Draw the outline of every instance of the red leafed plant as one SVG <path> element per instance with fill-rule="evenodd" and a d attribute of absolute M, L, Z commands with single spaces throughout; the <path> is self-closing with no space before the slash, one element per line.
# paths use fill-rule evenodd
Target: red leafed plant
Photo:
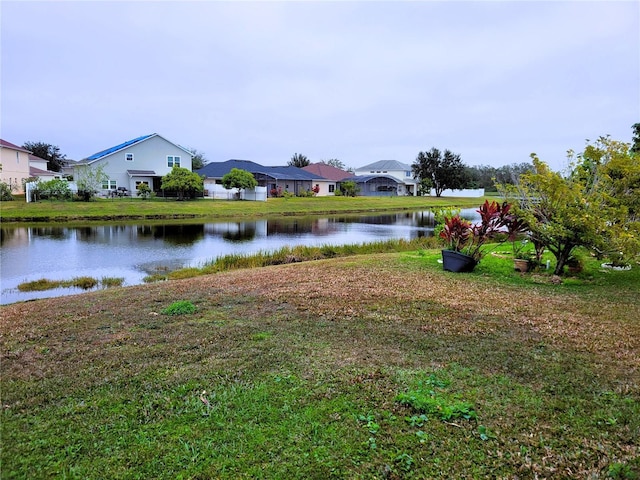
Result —
<path fill-rule="evenodd" d="M 444 225 L 439 235 L 447 242 L 448 249 L 462 253 L 472 257 L 478 262 L 482 255 L 482 246 L 488 241 L 494 238 L 496 234 L 502 232 L 508 221 L 511 205 L 505 202 L 501 204 L 494 201 L 490 203 L 486 200 L 477 211 L 480 215 L 481 219 L 480 223 L 473 224 L 457 215 L 450 217 L 444 217 Z"/>

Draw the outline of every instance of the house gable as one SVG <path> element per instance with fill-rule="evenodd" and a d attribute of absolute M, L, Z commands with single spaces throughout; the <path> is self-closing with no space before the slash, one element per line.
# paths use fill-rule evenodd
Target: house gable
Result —
<path fill-rule="evenodd" d="M 157 191 L 160 187 L 160 178 L 171 172 L 174 165 L 191 170 L 192 164 L 192 153 L 180 146 L 155 133 L 148 135 L 141 136 L 93 154 L 75 165 L 75 176 L 79 174 L 79 169 L 89 167 L 102 167 L 108 179 L 104 184 L 103 191 L 113 190 L 122 187 L 134 192 L 139 183 L 146 183 L 153 189 Z"/>
<path fill-rule="evenodd" d="M 31 152 L 10 142 L 0 139 L 0 162 L 2 165 L 0 172 L 0 181 L 7 183 L 11 188 L 14 193 L 23 193 L 22 183 L 30 177 L 29 168 L 29 156 Z"/>

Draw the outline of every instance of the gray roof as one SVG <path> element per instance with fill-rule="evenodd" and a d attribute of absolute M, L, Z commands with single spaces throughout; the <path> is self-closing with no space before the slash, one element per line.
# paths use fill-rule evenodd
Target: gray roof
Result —
<path fill-rule="evenodd" d="M 256 169 L 263 168 L 262 166 L 252 161 L 244 160 L 231 159 L 224 162 L 212 162 L 207 164 L 202 168 L 195 171 L 198 175 L 203 175 L 208 178 L 222 178 L 225 174 L 229 173 L 231 169 L 235 168 L 251 172 L 253 173 Z"/>
<path fill-rule="evenodd" d="M 247 171 L 255 175 L 264 175 L 277 180 L 301 180 L 305 181 L 322 180 L 326 180 L 322 176 L 308 172 L 302 169 L 292 166 L 264 166 L 254 162 L 246 160 L 236 160 L 232 159 L 224 162 L 215 162 L 209 163 L 200 169 L 196 170 L 196 174 L 203 175 L 208 178 L 221 178 L 226 174 L 230 172 L 232 168 L 236 168 Z"/>
<path fill-rule="evenodd" d="M 360 171 L 366 170 L 368 171 L 372 170 L 378 171 L 387 171 L 392 170 L 396 171 L 400 170 L 405 171 L 411 170 L 411 166 L 407 164 L 400 162 L 396 160 L 381 160 L 357 169 L 355 170 Z"/>

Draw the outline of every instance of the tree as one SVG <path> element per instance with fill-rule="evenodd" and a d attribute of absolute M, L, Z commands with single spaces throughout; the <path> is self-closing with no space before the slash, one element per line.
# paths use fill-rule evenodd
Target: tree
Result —
<path fill-rule="evenodd" d="M 470 182 L 471 188 L 483 188 L 487 191 L 497 191 L 496 187 L 496 183 L 505 184 L 514 184 L 518 183 L 520 175 L 528 171 L 533 171 L 533 167 L 531 163 L 527 162 L 515 163 L 496 168 L 496 167 L 483 165 L 477 166 L 466 167 L 467 176 Z"/>
<path fill-rule="evenodd" d="M 355 181 L 348 180 L 350 181 L 344 181 L 340 183 L 340 189 L 343 194 L 343 195 L 347 196 L 354 197 L 358 194 L 360 190 L 357 185 Z"/>
<path fill-rule="evenodd" d="M 222 177 L 222 185 L 228 189 L 237 188 L 237 195 L 239 199 L 241 189 L 254 189 L 258 184 L 252 173 L 242 169 L 232 168 L 230 172 L 226 174 Z"/>
<path fill-rule="evenodd" d="M 153 192 L 149 186 L 146 182 L 140 182 L 136 188 L 137 190 L 137 196 L 144 200 L 151 198 Z"/>
<path fill-rule="evenodd" d="M 108 175 L 103 171 L 108 164 L 103 164 L 95 167 L 85 166 L 81 168 L 77 168 L 78 174 L 77 178 L 78 196 L 85 201 L 89 201 L 94 198 L 94 197 L 100 189 L 103 182 L 108 179 Z"/>
<path fill-rule="evenodd" d="M 300 168 L 310 165 L 310 163 L 309 159 L 305 156 L 301 154 L 295 153 L 291 158 L 291 159 L 288 163 L 289 166 L 294 166 Z"/>
<path fill-rule="evenodd" d="M 341 160 L 333 158 L 334 159 L 325 160 L 321 160 L 321 163 L 332 166 L 339 169 L 343 170 L 347 170 L 345 165 Z"/>
<path fill-rule="evenodd" d="M 582 179 L 591 194 L 601 192 L 604 211 L 609 213 L 606 227 L 602 233 L 602 239 L 595 249 L 597 253 L 608 256 L 614 264 L 626 264 L 632 257 L 640 252 L 640 153 L 633 153 L 633 147 L 626 143 L 614 140 L 606 136 L 587 146 L 582 154 L 578 155 L 578 166 L 575 175 Z"/>
<path fill-rule="evenodd" d="M 199 151 L 194 148 L 188 149 L 192 155 L 192 170 L 198 170 L 204 167 L 208 162 L 204 153 Z"/>
<path fill-rule="evenodd" d="M 615 262 L 623 262 L 637 255 L 640 250 L 640 223 L 637 217 L 637 200 L 640 183 L 640 158 L 630 154 L 629 146 L 602 136 L 597 142 L 586 147 L 584 152 L 576 157 L 570 151 L 571 169 L 566 177 L 550 170 L 547 164 L 532 153 L 534 171 L 522 174 L 518 185 L 499 184 L 499 190 L 515 202 L 515 214 L 524 221 L 534 242 L 545 246 L 556 258 L 555 274 L 561 275 L 565 266 L 577 247 L 583 247 L 610 258 Z"/>
<path fill-rule="evenodd" d="M 51 171 L 58 172 L 63 168 L 66 155 L 62 155 L 58 146 L 56 146 L 42 142 L 24 142 L 23 148 L 32 152 L 33 155 L 47 160 L 47 169 Z"/>
<path fill-rule="evenodd" d="M 415 162 L 412 166 L 412 171 L 415 177 L 421 180 L 427 179 L 431 181 L 437 197 L 440 197 L 442 193 L 445 189 L 457 189 L 464 188 L 468 182 L 468 178 L 465 171 L 466 166 L 462 161 L 459 155 L 453 153 L 446 149 L 443 155 L 437 148 L 433 148 L 427 152 L 419 152 Z"/>
<path fill-rule="evenodd" d="M 202 177 L 186 168 L 174 166 L 170 173 L 162 177 L 161 189 L 166 190 L 170 190 L 178 192 L 178 200 L 182 200 L 186 196 L 193 198 L 199 193 L 203 192 L 204 188 L 204 182 Z"/>
<path fill-rule="evenodd" d="M 632 126 L 633 132 L 633 144 L 631 148 L 631 153 L 634 154 L 640 154 L 640 123 L 636 123 Z"/>

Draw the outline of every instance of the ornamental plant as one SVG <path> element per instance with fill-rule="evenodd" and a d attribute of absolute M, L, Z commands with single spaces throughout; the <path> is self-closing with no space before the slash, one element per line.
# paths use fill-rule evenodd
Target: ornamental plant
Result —
<path fill-rule="evenodd" d="M 481 219 L 480 223 L 474 224 L 462 218 L 458 214 L 444 217 L 444 224 L 439 236 L 446 241 L 448 249 L 470 256 L 478 263 L 482 256 L 482 247 L 489 241 L 495 239 L 498 233 L 503 233 L 510 219 L 509 212 L 512 205 L 506 202 L 500 204 L 494 201 L 490 203 L 486 200 L 477 211 L 480 215 Z"/>

